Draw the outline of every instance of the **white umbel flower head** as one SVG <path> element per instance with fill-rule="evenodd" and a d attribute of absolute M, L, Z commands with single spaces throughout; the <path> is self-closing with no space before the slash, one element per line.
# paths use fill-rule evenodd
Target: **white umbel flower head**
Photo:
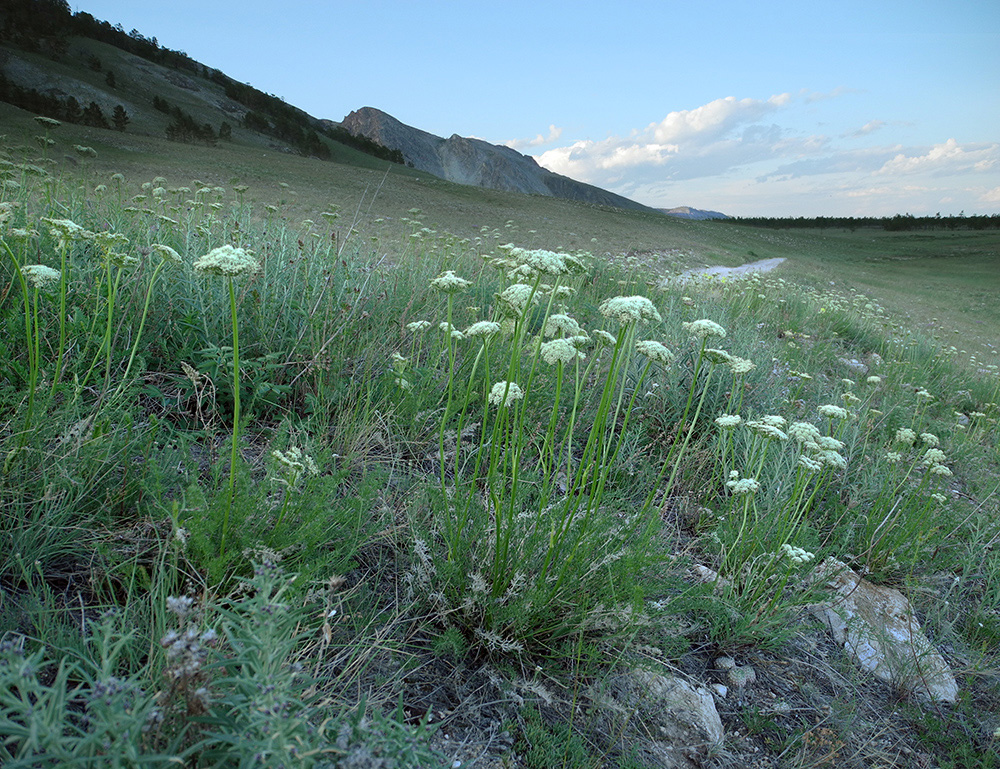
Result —
<path fill-rule="evenodd" d="M 715 419 L 715 423 L 722 429 L 730 429 L 735 427 L 742 423 L 742 417 L 738 415 L 723 414 Z"/>
<path fill-rule="evenodd" d="M 917 435 L 914 430 L 907 428 L 900 428 L 896 431 L 895 438 L 896 442 L 912 445 L 916 441 Z"/>
<path fill-rule="evenodd" d="M 666 366 L 674 361 L 674 356 L 669 349 L 659 342 L 652 340 L 641 340 L 636 343 L 636 351 L 643 355 Z"/>
<path fill-rule="evenodd" d="M 26 281 L 30 283 L 35 289 L 40 289 L 52 284 L 59 282 L 61 275 L 59 271 L 47 266 L 38 264 L 21 266 L 21 271 Z"/>
<path fill-rule="evenodd" d="M 774 440 L 782 441 L 787 441 L 789 436 L 779 428 L 760 420 L 751 420 L 746 423 L 747 427 L 763 437 Z"/>
<path fill-rule="evenodd" d="M 493 385 L 488 397 L 488 401 L 491 405 L 502 406 L 508 408 L 516 401 L 523 399 L 524 393 L 518 384 L 514 382 L 500 381 Z"/>
<path fill-rule="evenodd" d="M 568 254 L 549 251 L 541 249 L 533 250 L 515 249 L 511 251 L 511 256 L 536 272 L 547 275 L 558 275 L 581 274 L 586 271 L 585 265 L 577 258 Z"/>
<path fill-rule="evenodd" d="M 549 316 L 546 320 L 543 332 L 544 336 L 555 336 L 560 333 L 564 336 L 569 337 L 580 335 L 583 333 L 581 328 L 575 319 L 567 315 L 557 313 Z"/>
<path fill-rule="evenodd" d="M 698 339 L 706 339 L 712 337 L 724 338 L 728 333 L 722 326 L 715 322 L 708 319 L 701 319 L 695 321 L 682 323 L 682 329 L 692 337 Z"/>
<path fill-rule="evenodd" d="M 760 487 L 758 481 L 752 478 L 743 478 L 728 481 L 726 485 L 731 490 L 734 495 L 752 494 L 758 491 Z"/>
<path fill-rule="evenodd" d="M 832 404 L 826 404 L 818 407 L 817 411 L 822 416 L 831 419 L 839 419 L 843 420 L 848 418 L 848 411 L 840 406 Z"/>
<path fill-rule="evenodd" d="M 811 423 L 805 422 L 794 422 L 788 428 L 788 436 L 800 444 L 811 443 L 818 443 L 821 437 L 821 433 L 817 427 Z"/>
<path fill-rule="evenodd" d="M 495 335 L 500 332 L 501 328 L 500 324 L 493 321 L 479 321 L 466 328 L 463 333 L 467 337 L 483 337 Z"/>
<path fill-rule="evenodd" d="M 178 253 L 172 247 L 162 244 L 155 243 L 151 245 L 152 251 L 162 259 L 176 264 L 182 264 L 182 259 Z"/>
<path fill-rule="evenodd" d="M 598 343 L 599 344 L 613 347 L 618 344 L 616 337 L 610 333 L 602 329 L 597 329 L 592 332 Z"/>
<path fill-rule="evenodd" d="M 620 296 L 607 299 L 599 305 L 599 311 L 606 317 L 614 319 L 624 324 L 646 320 L 661 322 L 662 318 L 650 299 L 643 296 Z"/>
<path fill-rule="evenodd" d="M 822 462 L 802 454 L 798 459 L 798 465 L 802 468 L 809 472 L 819 472 L 823 467 Z"/>
<path fill-rule="evenodd" d="M 727 363 L 731 371 L 735 375 L 744 375 L 756 368 L 756 364 L 747 359 L 735 356 L 731 356 L 731 358 Z"/>
<path fill-rule="evenodd" d="M 787 543 L 782 546 L 783 553 L 795 564 L 804 564 L 810 562 L 815 558 L 815 554 L 809 552 L 800 548 Z"/>
<path fill-rule="evenodd" d="M 540 347 L 540 354 L 543 360 L 550 365 L 554 365 L 558 363 L 566 364 L 574 361 L 584 359 L 585 355 L 576 348 L 569 339 L 559 338 L 543 343 Z"/>
<path fill-rule="evenodd" d="M 730 365 L 732 361 L 732 356 L 725 350 L 714 348 L 706 348 L 703 352 L 704 357 L 708 359 L 712 363 Z"/>
<path fill-rule="evenodd" d="M 65 248 L 70 241 L 85 240 L 94 237 L 92 233 L 69 219 L 55 219 L 42 217 L 41 220 L 48 228 L 53 238 L 57 240 L 60 248 Z"/>
<path fill-rule="evenodd" d="M 465 338 L 464 334 L 450 323 L 444 321 L 438 324 L 439 330 L 450 336 L 450 338 L 460 341 Z"/>
<path fill-rule="evenodd" d="M 463 290 L 470 285 L 471 282 L 458 276 L 451 270 L 446 271 L 430 282 L 431 287 L 444 293 L 453 294 Z"/>
<path fill-rule="evenodd" d="M 195 271 L 204 274 L 228 277 L 237 277 L 242 275 L 256 273 L 260 268 L 259 262 L 248 252 L 243 249 L 226 244 L 212 250 L 195 261 L 192 266 Z"/>
<path fill-rule="evenodd" d="M 497 295 L 500 310 L 506 317 L 517 318 L 521 316 L 530 304 L 537 304 L 538 298 L 529 284 L 517 283 L 509 286 Z"/>
<path fill-rule="evenodd" d="M 419 320 L 406 324 L 405 329 L 413 333 L 419 333 L 427 330 L 433 325 L 430 321 L 424 320 Z"/>

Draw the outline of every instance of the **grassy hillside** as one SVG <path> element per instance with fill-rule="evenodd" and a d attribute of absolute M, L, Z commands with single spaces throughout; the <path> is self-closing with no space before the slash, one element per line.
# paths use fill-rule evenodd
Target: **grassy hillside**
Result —
<path fill-rule="evenodd" d="M 997 337 L 997 235 L 772 232 L 460 187 L 391 165 L 370 168 L 312 160 L 262 147 L 203 147 L 67 124 L 52 128 L 1 104 L 4 139 L 0 217 L 0 457 L 0 681 L 0 760 L 5 766 L 80 765 L 317 766 L 663 766 L 654 712 L 606 703 L 629 670 L 729 686 L 715 701 L 727 734 L 723 747 L 697 753 L 706 766 L 997 766 L 1000 561 Z M 805 609 L 825 594 L 812 568 L 835 557 L 879 585 L 901 589 L 960 682 L 957 703 L 923 703 L 904 678 L 888 684 L 858 670 Z M 741 281 L 663 282 L 696 264 L 730 264 L 786 256 L 778 272 Z M 733 659 L 744 678 L 722 672 L 722 658 Z"/>

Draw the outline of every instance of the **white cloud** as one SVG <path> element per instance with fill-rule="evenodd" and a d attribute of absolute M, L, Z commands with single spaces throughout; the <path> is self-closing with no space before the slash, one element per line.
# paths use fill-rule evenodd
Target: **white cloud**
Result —
<path fill-rule="evenodd" d="M 669 112 L 663 119 L 626 133 L 595 140 L 585 139 L 539 152 L 534 159 L 549 170 L 602 187 L 652 206 L 692 205 L 742 215 L 889 215 L 903 211 L 922 212 L 948 209 L 987 210 L 1000 202 L 1000 143 L 961 143 L 953 138 L 939 144 L 918 146 L 887 142 L 860 147 L 856 140 L 877 133 L 880 138 L 899 122 L 872 119 L 857 129 L 834 135 L 808 134 L 786 127 L 801 123 L 802 112 L 811 113 L 813 103 L 851 92 L 845 88 L 826 93 L 782 93 L 763 99 L 725 97 L 692 109 Z"/>
<path fill-rule="evenodd" d="M 552 124 L 549 127 L 549 132 L 547 136 L 538 133 L 534 138 L 528 139 L 515 139 L 506 141 L 501 144 L 514 149 L 520 151 L 524 149 L 540 146 L 558 141 L 563 132 L 562 128 Z"/>
<path fill-rule="evenodd" d="M 886 125 L 884 121 L 875 119 L 877 120 L 871 120 L 859 129 L 853 132 L 850 136 L 857 137 L 865 136 L 874 132 L 882 128 Z"/>
<path fill-rule="evenodd" d="M 687 140 L 694 140 L 704 142 L 728 133 L 740 125 L 751 123 L 787 104 L 792 98 L 789 93 L 772 96 L 766 100 L 759 100 L 747 98 L 739 100 L 731 96 L 716 100 L 692 110 L 672 111 L 661 122 L 649 125 L 645 134 L 651 134 L 659 143 L 674 143 Z"/>
<path fill-rule="evenodd" d="M 535 156 L 536 162 L 552 171 L 598 185 L 622 184 L 627 177 L 629 187 L 658 179 L 687 179 L 716 174 L 786 152 L 813 152 L 825 143 L 825 137 L 810 137 L 804 140 L 785 137 L 778 126 L 760 124 L 761 119 L 791 103 L 794 97 L 784 92 L 764 100 L 732 97 L 721 98 L 690 110 L 672 111 L 662 120 L 633 131 L 627 136 L 614 135 L 602 140 L 580 140 L 568 146 L 550 149 Z"/>
<path fill-rule="evenodd" d="M 922 154 L 912 154 L 901 152 L 885 163 L 876 173 L 890 175 L 905 175 L 917 173 L 931 173 L 936 175 L 975 172 L 985 172 L 1000 168 L 1000 144 L 976 144 L 960 145 L 953 137 L 943 143 L 935 145 Z M 909 150 L 913 153 L 921 150 Z"/>

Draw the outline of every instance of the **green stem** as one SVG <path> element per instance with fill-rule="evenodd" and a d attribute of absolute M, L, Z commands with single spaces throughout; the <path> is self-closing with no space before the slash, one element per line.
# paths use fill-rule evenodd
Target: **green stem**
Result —
<path fill-rule="evenodd" d="M 114 394 L 116 396 L 120 394 L 126 385 L 129 373 L 131 369 L 143 332 L 148 313 L 153 287 L 159 273 L 166 262 L 161 261 L 154 271 L 147 289 L 143 311 L 139 327 L 130 355 L 125 371 L 121 377 L 121 381 Z"/>
<path fill-rule="evenodd" d="M 234 415 L 230 471 L 227 498 L 220 545 L 220 555 L 224 556 L 228 528 L 234 496 L 236 467 L 238 456 L 238 438 L 240 422 L 240 382 L 238 329 L 234 283 L 231 276 L 227 281 L 229 290 L 231 310 L 231 318 L 233 333 L 233 355 Z"/>

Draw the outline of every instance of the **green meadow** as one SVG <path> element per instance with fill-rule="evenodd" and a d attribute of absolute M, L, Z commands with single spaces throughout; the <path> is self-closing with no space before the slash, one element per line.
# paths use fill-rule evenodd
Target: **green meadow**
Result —
<path fill-rule="evenodd" d="M 0 324 L 0 762 L 3 766 L 656 767 L 653 729 L 636 710 L 602 712 L 596 692 L 625 671 L 678 672 L 709 682 L 720 656 L 754 668 L 756 678 L 717 701 L 727 740 L 701 756 L 705 766 L 982 767 L 1000 765 L 1000 439 L 1000 234 L 968 231 L 770 231 L 465 187 L 346 151 L 339 163 L 310 160 L 266 146 L 191 147 L 125 133 L 46 123 L 0 103 Z M 957 703 L 930 703 L 857 670 L 808 611 L 826 591 L 812 570 L 827 557 L 840 560 L 875 584 L 900 589 L 960 683 Z M 776 271 L 744 278 L 675 280 L 684 269 L 776 258 L 787 259 Z"/>

